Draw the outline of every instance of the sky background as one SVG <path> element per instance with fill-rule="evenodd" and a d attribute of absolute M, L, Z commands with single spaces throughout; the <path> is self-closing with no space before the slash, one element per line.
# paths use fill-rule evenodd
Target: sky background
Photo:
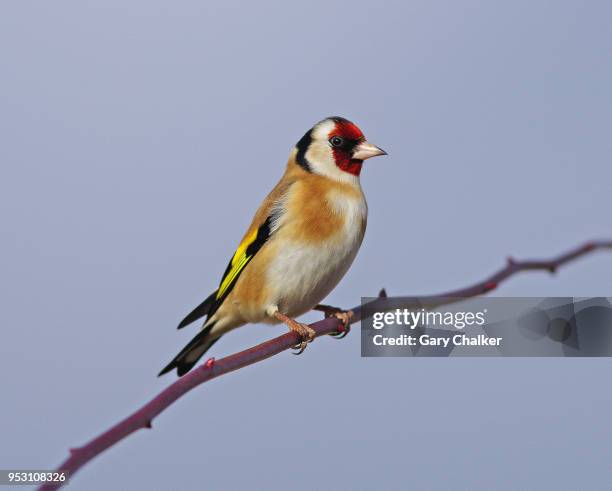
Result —
<path fill-rule="evenodd" d="M 82 443 L 133 411 L 175 379 L 155 375 L 195 333 L 196 326 L 177 333 L 175 324 L 214 288 L 258 204 L 280 177 L 291 148 L 312 124 L 328 115 L 342 115 L 356 122 L 371 141 L 388 151 L 390 156 L 366 162 L 361 178 L 370 208 L 368 232 L 355 264 L 326 302 L 348 308 L 385 287 L 390 295 L 436 293 L 473 283 L 502 265 L 505 257 L 549 257 L 589 239 L 612 236 L 612 29 L 611 1 L 531 1 L 241 2 L 81 1 L 35 2 L 25 0 L 0 4 L 0 388 L 0 468 L 52 468 L 66 458 L 68 448 Z M 609 489 L 611 479 L 611 359 L 362 359 L 356 332 L 342 341 L 318 339 L 298 358 L 288 352 L 195 389 L 155 420 L 153 431 L 139 432 L 96 459 L 73 479 L 70 490 L 143 489 L 429 489 L 434 490 Z M 507 296 L 611 296 L 612 254 L 598 253 L 563 268 L 556 276 L 536 272 L 514 277 L 495 293 Z M 224 337 L 210 353 L 219 358 L 284 332 L 283 327 L 249 326 Z"/>

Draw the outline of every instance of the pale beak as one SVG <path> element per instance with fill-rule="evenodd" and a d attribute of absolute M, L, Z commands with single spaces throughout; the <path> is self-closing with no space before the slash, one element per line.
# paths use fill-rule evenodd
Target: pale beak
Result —
<path fill-rule="evenodd" d="M 352 158 L 356 160 L 365 160 L 376 156 L 387 155 L 387 152 L 376 146 L 366 141 L 363 141 L 357 145 L 354 149 L 353 153 Z"/>

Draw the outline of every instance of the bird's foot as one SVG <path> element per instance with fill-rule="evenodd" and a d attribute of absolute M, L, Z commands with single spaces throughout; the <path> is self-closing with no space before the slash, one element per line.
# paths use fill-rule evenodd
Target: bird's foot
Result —
<path fill-rule="evenodd" d="M 312 328 L 305 324 L 299 322 L 279 312 L 275 312 L 273 316 L 285 323 L 290 330 L 298 333 L 301 339 L 301 342 L 292 348 L 297 351 L 293 353 L 297 355 L 303 353 L 309 343 L 314 340 L 316 333 Z"/>
<path fill-rule="evenodd" d="M 296 326 L 296 327 L 289 326 L 291 330 L 295 331 L 299 334 L 301 338 L 301 342 L 297 345 L 292 348 L 295 350 L 292 354 L 298 355 L 304 352 L 307 346 L 316 336 L 316 332 L 311 328 L 308 325 L 294 321 Z"/>
<path fill-rule="evenodd" d="M 336 307 L 325 305 L 320 304 L 315 307 L 314 310 L 323 311 L 325 318 L 334 317 L 338 319 L 342 322 L 342 326 L 334 333 L 332 333 L 329 335 L 339 340 L 347 336 L 350 331 L 350 323 L 354 315 L 353 311 L 351 310 L 346 311 Z"/>

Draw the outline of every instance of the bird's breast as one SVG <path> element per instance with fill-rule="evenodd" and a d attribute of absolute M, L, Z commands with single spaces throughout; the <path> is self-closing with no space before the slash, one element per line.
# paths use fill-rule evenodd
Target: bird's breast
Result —
<path fill-rule="evenodd" d="M 274 245 L 275 253 L 268 269 L 266 284 L 271 287 L 269 302 L 278 305 L 279 309 L 290 316 L 297 316 L 311 309 L 330 293 L 350 267 L 360 247 L 365 231 L 367 216 L 367 205 L 361 192 L 346 192 L 342 189 L 328 189 L 323 195 L 319 195 L 313 202 L 304 206 L 300 212 L 292 216 L 290 210 L 278 232 L 278 237 Z"/>

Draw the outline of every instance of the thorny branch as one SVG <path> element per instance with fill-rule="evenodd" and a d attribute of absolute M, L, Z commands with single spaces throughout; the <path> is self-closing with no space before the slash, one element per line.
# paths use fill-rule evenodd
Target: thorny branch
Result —
<path fill-rule="evenodd" d="M 298 334 L 292 331 L 253 347 L 217 360 L 212 358 L 177 380 L 141 408 L 106 431 L 82 446 L 70 449 L 70 456 L 58 467 L 57 471 L 66 471 L 72 476 L 83 466 L 105 450 L 139 429 L 150 428 L 152 420 L 173 403 L 192 389 L 212 379 L 266 359 L 293 347 L 300 342 Z M 392 310 L 396 308 L 433 307 L 449 303 L 454 298 L 465 298 L 489 293 L 505 280 L 516 273 L 531 270 L 543 270 L 553 273 L 561 266 L 581 256 L 586 255 L 598 249 L 612 249 L 612 241 L 592 241 L 549 260 L 518 260 L 508 258 L 505 266 L 484 280 L 471 286 L 436 295 L 422 296 L 388 297 L 382 289 L 378 298 L 368 305 L 368 311 Z M 316 337 L 340 332 L 344 329 L 342 324 L 336 317 L 329 317 L 309 326 L 316 331 Z M 351 324 L 362 320 L 363 311 L 361 305 L 352 309 L 354 314 Z M 38 491 L 46 491 L 59 488 L 62 484 L 44 484 Z"/>

